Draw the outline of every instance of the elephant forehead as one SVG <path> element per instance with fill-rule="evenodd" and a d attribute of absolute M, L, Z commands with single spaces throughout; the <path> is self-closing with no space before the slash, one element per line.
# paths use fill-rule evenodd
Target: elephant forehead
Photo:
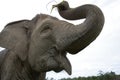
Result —
<path fill-rule="evenodd" d="M 58 30 L 56 29 L 60 30 L 57 28 L 61 27 L 59 28 L 63 28 L 63 26 L 67 25 L 65 24 L 70 24 L 68 22 L 61 20 L 58 19 L 49 15 L 43 14 L 39 14 L 41 15 L 36 15 L 39 17 L 36 24 L 36 29 L 35 27 L 34 31 L 38 31 L 42 29 L 44 26 L 42 25 L 47 24 L 51 26 L 53 26 L 51 27 L 55 29 Z"/>
<path fill-rule="evenodd" d="M 43 19 L 48 18 L 58 20 L 58 18 L 45 14 L 40 14 L 40 17 Z"/>
<path fill-rule="evenodd" d="M 58 19 L 58 18 L 45 14 L 39 14 L 37 15 L 36 15 L 35 19 L 37 19 L 37 21 L 36 25 L 40 27 L 40 25 L 44 24 L 42 23 L 47 23 L 48 22 L 54 24 L 56 26 L 60 26 L 66 22 Z M 34 18 L 33 17 L 33 19 L 34 19 Z"/>
<path fill-rule="evenodd" d="M 46 18 L 49 19 L 58 20 L 58 18 L 45 14 L 38 14 L 38 16 L 37 14 L 35 18 L 37 18 L 39 20 L 45 20 Z"/>
<path fill-rule="evenodd" d="M 39 19 L 41 20 L 38 20 L 36 27 L 36 29 L 44 27 L 43 25 L 47 24 L 53 27 L 57 26 L 61 26 L 62 25 L 60 21 L 61 20 L 56 20 L 51 18 L 47 18 L 43 20 Z"/>

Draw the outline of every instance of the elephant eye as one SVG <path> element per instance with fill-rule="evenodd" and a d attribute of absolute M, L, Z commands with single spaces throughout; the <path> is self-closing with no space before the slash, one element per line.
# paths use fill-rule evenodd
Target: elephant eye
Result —
<path fill-rule="evenodd" d="M 52 30 L 49 24 L 45 24 L 47 25 L 43 25 L 43 29 L 40 31 L 43 33 L 50 32 L 48 31 Z"/>

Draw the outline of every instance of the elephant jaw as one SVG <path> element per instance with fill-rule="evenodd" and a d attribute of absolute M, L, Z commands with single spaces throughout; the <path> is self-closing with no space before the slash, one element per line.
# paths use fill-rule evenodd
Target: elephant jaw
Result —
<path fill-rule="evenodd" d="M 59 54 L 60 55 L 56 57 L 56 62 L 57 60 L 61 68 L 63 68 L 63 70 L 65 70 L 70 76 L 72 72 L 72 70 L 70 62 L 66 56 L 67 55 L 63 55 Z M 54 70 L 56 72 L 60 72 L 58 70 Z"/>
<path fill-rule="evenodd" d="M 70 76 L 72 72 L 72 70 L 70 62 L 66 56 L 66 52 L 64 51 L 59 51 L 58 49 L 54 47 L 54 49 L 53 47 L 50 51 L 51 54 L 55 54 L 54 59 L 57 63 L 59 65 L 57 67 L 53 69 L 53 71 L 58 72 L 63 71 L 61 70 L 65 70 Z M 51 63 L 50 62 L 50 64 L 51 64 Z"/>

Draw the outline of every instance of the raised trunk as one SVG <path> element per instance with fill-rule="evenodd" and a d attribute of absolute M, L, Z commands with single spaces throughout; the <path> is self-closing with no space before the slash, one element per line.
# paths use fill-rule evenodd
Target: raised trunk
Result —
<path fill-rule="evenodd" d="M 86 18 L 86 20 L 81 24 L 74 26 L 70 26 L 71 30 L 72 30 L 71 34 L 70 34 L 72 38 L 74 37 L 74 39 L 72 39 L 69 45 L 67 45 L 67 51 L 72 54 L 74 54 L 80 51 L 90 44 L 93 40 L 95 40 L 97 36 L 98 36 L 102 29 L 104 24 L 104 16 L 102 12 L 97 6 L 93 5 L 85 5 L 75 8 L 71 9 L 73 8 L 69 8 L 69 6 L 67 2 L 65 1 L 63 1 L 63 2 L 57 5 L 58 10 L 60 15 L 64 18 L 70 20 L 74 20 Z"/>

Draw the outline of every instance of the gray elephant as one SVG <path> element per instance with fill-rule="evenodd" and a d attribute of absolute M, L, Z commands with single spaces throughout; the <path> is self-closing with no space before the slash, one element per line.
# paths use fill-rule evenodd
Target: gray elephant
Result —
<path fill-rule="evenodd" d="M 5 50 L 1 51 L 0 56 L 0 80 L 44 80 L 46 72 L 52 70 L 56 72 L 60 72 L 60 71 L 64 70 L 69 74 L 71 74 L 71 65 L 69 61 L 66 56 L 67 52 L 71 54 L 76 54 L 87 46 L 94 40 L 95 40 L 101 31 L 104 24 L 104 18 L 103 14 L 99 8 L 94 5 L 84 5 L 73 9 L 69 7 L 68 2 L 64 1 L 56 5 L 53 7 L 57 7 L 60 15 L 64 18 L 69 20 L 73 20 L 85 18 L 87 19 L 82 23 L 78 25 L 75 25 L 65 21 L 63 21 L 49 15 L 42 14 L 38 15 L 31 20 L 25 20 L 13 22 L 7 24 L 0 34 L 0 46 L 6 48 Z"/>

